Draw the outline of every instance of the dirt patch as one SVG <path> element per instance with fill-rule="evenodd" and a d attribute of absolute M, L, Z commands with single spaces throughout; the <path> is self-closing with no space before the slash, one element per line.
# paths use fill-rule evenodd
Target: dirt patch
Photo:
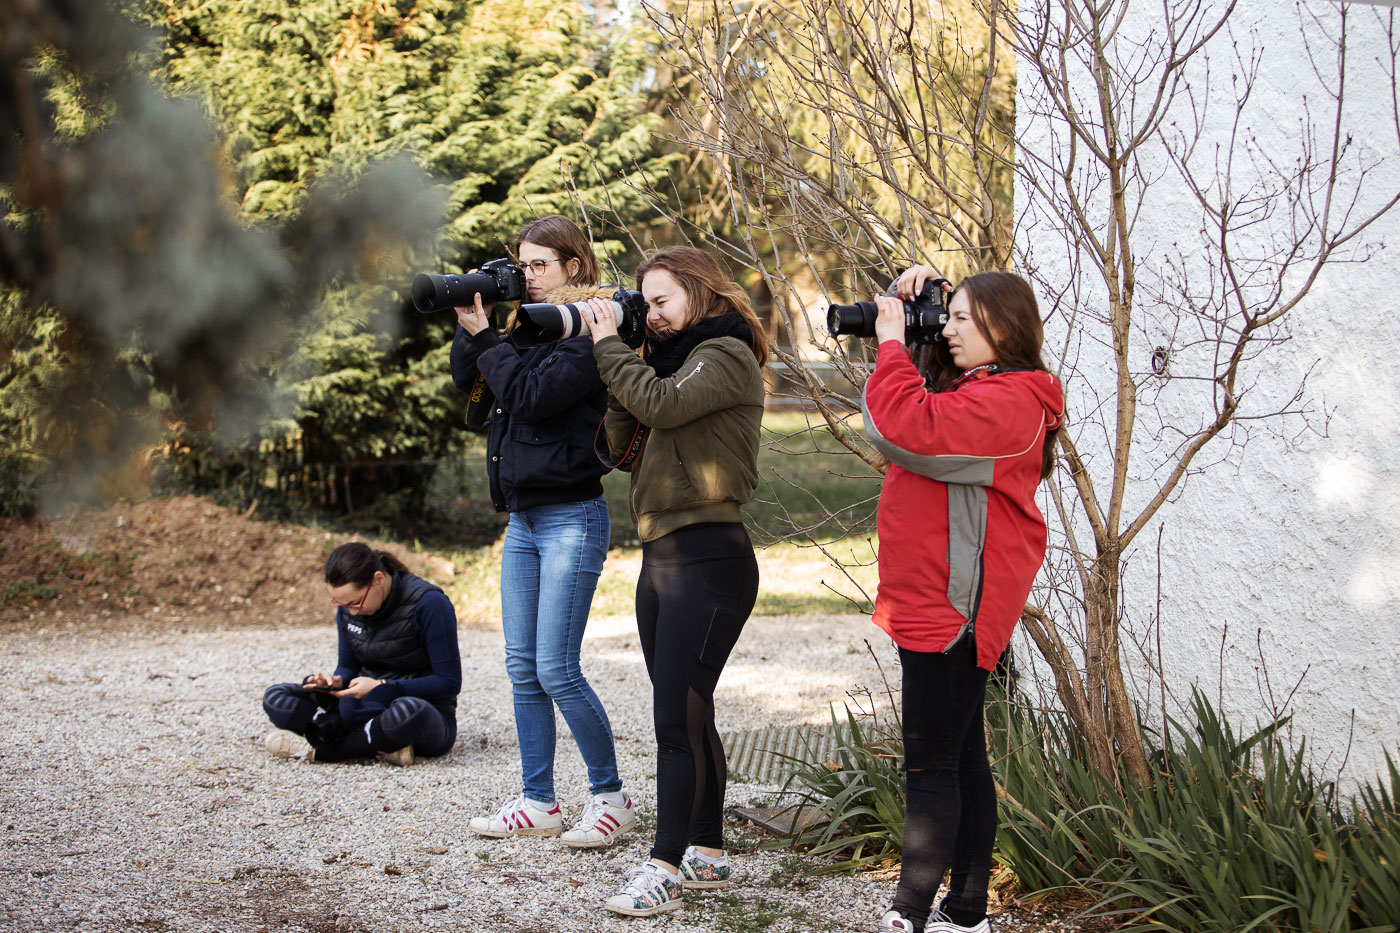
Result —
<path fill-rule="evenodd" d="M 325 558 L 335 546 L 356 538 L 284 523 L 259 522 L 202 498 L 180 497 L 80 512 L 61 519 L 0 519 L 0 626 L 141 625 L 143 620 L 186 629 L 275 623 L 326 624 L 329 614 L 322 574 Z M 393 544 L 369 539 L 369 545 L 395 553 L 414 572 L 444 584 L 455 568 L 439 558 L 415 553 Z"/>

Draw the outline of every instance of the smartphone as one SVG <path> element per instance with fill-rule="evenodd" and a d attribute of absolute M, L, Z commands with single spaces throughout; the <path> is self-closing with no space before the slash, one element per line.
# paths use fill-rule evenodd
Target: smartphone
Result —
<path fill-rule="evenodd" d="M 303 684 L 302 689 L 312 692 L 323 693 L 331 693 L 343 689 L 343 687 L 338 687 L 314 684 Z"/>

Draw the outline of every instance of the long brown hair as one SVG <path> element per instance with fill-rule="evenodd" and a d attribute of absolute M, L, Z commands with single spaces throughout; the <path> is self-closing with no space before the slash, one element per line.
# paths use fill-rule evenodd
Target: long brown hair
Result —
<path fill-rule="evenodd" d="M 973 322 L 993 351 L 995 363 L 1001 367 L 1049 372 L 1042 355 L 1044 331 L 1034 291 L 1025 279 L 1012 273 L 992 271 L 974 274 L 963 280 L 957 290 L 967 292 Z M 929 376 L 935 389 L 947 388 L 963 372 L 953 365 L 944 345 L 939 345 L 929 360 Z M 1053 467 L 1054 447 L 1060 431 L 1058 427 L 1047 430 L 1042 452 L 1041 479 L 1048 477 Z"/>
<path fill-rule="evenodd" d="M 360 542 L 352 542 L 336 547 L 328 557 L 324 569 L 325 580 L 332 588 L 349 584 L 359 587 L 369 586 L 377 571 L 387 576 L 393 573 L 405 573 L 409 570 L 400 560 L 387 552 L 375 550 Z"/>
<path fill-rule="evenodd" d="M 517 256 L 522 245 L 527 241 L 555 251 L 568 271 L 568 260 L 578 260 L 578 269 L 568 276 L 569 285 L 597 285 L 602 275 L 599 262 L 586 235 L 572 220 L 561 215 L 546 215 L 530 222 L 521 229 L 515 240 L 515 249 Z"/>
<path fill-rule="evenodd" d="M 527 242 L 552 250 L 558 255 L 568 276 L 568 285 L 585 286 L 598 284 L 602 274 L 599 262 L 586 235 L 573 221 L 558 214 L 542 216 L 526 224 L 518 233 L 515 242 L 515 252 L 517 259 L 522 245 Z M 505 326 L 506 333 L 513 332 L 520 309 L 514 307 L 508 314 Z M 576 260 L 579 264 L 574 271 L 569 272 L 569 260 Z"/>
<path fill-rule="evenodd" d="M 666 248 L 652 253 L 636 269 L 636 282 L 639 290 L 647 273 L 662 268 L 674 277 L 687 295 L 687 311 L 683 329 L 689 328 L 702 319 L 732 313 L 741 315 L 752 334 L 751 347 L 761 367 L 767 362 L 769 349 L 767 334 L 753 309 L 746 292 L 741 286 L 729 279 L 710 255 L 693 247 L 680 246 Z"/>

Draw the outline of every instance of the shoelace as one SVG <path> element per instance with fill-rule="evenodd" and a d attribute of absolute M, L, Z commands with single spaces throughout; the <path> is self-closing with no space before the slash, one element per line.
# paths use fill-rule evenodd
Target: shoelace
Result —
<path fill-rule="evenodd" d="M 494 819 L 499 819 L 511 828 L 515 828 L 519 821 L 519 813 L 525 809 L 526 801 L 523 794 L 507 800 L 494 815 Z"/>
<path fill-rule="evenodd" d="M 649 896 L 658 902 L 666 897 L 665 876 L 658 871 L 645 865 L 627 870 L 626 875 L 626 882 L 623 888 L 624 893 L 637 899 L 645 901 Z"/>
<path fill-rule="evenodd" d="M 587 829 L 593 828 L 604 812 L 602 806 L 595 798 L 590 798 L 576 825 L 576 828 Z"/>
<path fill-rule="evenodd" d="M 524 799 L 522 794 L 506 801 L 498 810 L 494 815 L 500 818 L 504 818 L 511 813 L 524 807 Z"/>

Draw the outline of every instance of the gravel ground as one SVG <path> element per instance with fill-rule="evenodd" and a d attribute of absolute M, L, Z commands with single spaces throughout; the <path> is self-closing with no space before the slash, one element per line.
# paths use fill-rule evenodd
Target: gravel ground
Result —
<path fill-rule="evenodd" d="M 401 769 L 378 763 L 326 765 L 272 758 L 261 747 L 268 725 L 259 703 L 262 688 L 334 662 L 334 627 L 212 629 L 189 632 L 10 630 L 0 633 L 0 825 L 4 826 L 0 879 L 0 930 L 391 931 L 475 926 L 489 931 L 869 931 L 894 890 L 890 879 L 799 876 L 791 854 L 750 852 L 760 834 L 738 821 L 731 824 L 735 884 L 729 891 L 687 895 L 683 909 L 653 920 L 627 920 L 599 907 L 649 848 L 655 760 L 647 679 L 630 618 L 591 621 L 584 667 L 612 717 L 624 781 L 642 806 L 642 829 L 609 850 L 574 851 L 553 840 L 490 840 L 471 836 L 466 823 L 518 789 L 519 763 L 499 632 L 461 630 L 465 686 L 459 702 L 459 739 L 451 754 Z M 752 619 L 721 681 L 717 702 L 720 731 L 827 720 L 827 703 L 877 678 L 864 641 L 868 637 L 889 668 L 894 650 L 861 616 Z M 587 796 L 584 768 L 561 720 L 557 780 L 567 819 L 575 818 Z M 1010 909 L 998 917 L 997 931 L 1073 930 L 1066 920 L 1033 920 Z M 761 802 L 765 787 L 730 785 L 729 806 Z"/>

